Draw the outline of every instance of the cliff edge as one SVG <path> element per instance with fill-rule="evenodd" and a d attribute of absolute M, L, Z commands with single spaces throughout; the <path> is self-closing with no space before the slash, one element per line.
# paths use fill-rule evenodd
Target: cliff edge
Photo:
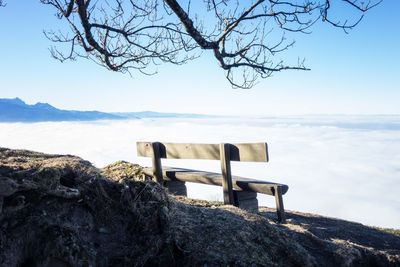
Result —
<path fill-rule="evenodd" d="M 101 169 L 96 168 L 89 162 L 77 157 L 68 155 L 50 155 L 29 151 L 0 148 L 0 266 L 194 266 L 400 266 L 400 237 L 398 232 L 368 227 L 362 224 L 298 212 L 287 211 L 288 223 L 283 225 L 276 224 L 274 210 L 262 207 L 257 215 L 221 203 L 196 200 L 168 195 L 161 186 L 144 178 L 140 166 L 125 162 L 118 162 Z"/>

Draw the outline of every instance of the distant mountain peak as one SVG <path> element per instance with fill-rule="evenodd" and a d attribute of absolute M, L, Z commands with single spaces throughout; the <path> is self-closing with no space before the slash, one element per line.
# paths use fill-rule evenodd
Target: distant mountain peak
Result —
<path fill-rule="evenodd" d="M 37 102 L 39 103 L 37 103 L 34 105 L 32 106 L 34 107 L 44 109 L 57 109 L 51 105 L 47 103 Z"/>
<path fill-rule="evenodd" d="M 26 105 L 26 103 L 21 99 L 17 97 L 15 98 L 9 98 L 11 99 L 5 98 L 0 98 L 0 102 L 3 103 L 7 103 L 17 105 Z"/>

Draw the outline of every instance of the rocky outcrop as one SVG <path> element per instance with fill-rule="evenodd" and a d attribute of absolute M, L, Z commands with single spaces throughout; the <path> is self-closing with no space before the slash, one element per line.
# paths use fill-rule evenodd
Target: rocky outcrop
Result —
<path fill-rule="evenodd" d="M 210 202 L 169 196 L 161 186 L 149 180 L 142 174 L 140 166 L 125 162 L 118 162 L 99 170 L 87 161 L 74 156 L 49 155 L 28 151 L 0 148 L 0 266 L 400 266 L 400 239 L 398 235 L 346 221 L 296 212 L 287 212 L 288 223 L 284 225 L 276 224 L 274 211 L 263 207 L 258 214 L 249 213 L 234 207 L 225 206 L 218 202 Z"/>

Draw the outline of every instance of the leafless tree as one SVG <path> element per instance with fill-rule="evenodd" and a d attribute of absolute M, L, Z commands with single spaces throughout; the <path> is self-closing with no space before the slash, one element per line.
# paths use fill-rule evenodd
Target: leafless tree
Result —
<path fill-rule="evenodd" d="M 89 58 L 113 71 L 130 72 L 135 69 L 146 74 L 153 74 L 157 65 L 164 62 L 176 64 L 182 64 L 200 55 L 200 51 L 211 50 L 220 67 L 226 71 L 226 77 L 233 87 L 250 88 L 256 83 L 257 79 L 269 77 L 275 72 L 286 70 L 307 70 L 302 60 L 292 64 L 287 64 L 277 57 L 283 52 L 292 46 L 294 42 L 286 39 L 286 34 L 294 32 L 309 33 L 312 26 L 319 21 L 326 22 L 347 32 L 356 26 L 362 19 L 365 12 L 378 4 L 381 0 L 374 2 L 365 2 L 357 0 L 317 0 L 313 1 L 305 0 L 184 0 L 101 0 L 41 0 L 42 3 L 56 7 L 58 17 L 65 20 L 69 23 L 71 31 L 67 33 L 57 32 L 47 32 L 47 36 L 54 42 L 68 44 L 65 48 L 61 44 L 52 48 L 52 55 L 62 61 L 79 57 Z M 350 12 L 353 14 L 347 18 L 339 18 L 338 14 Z M 339 12 L 346 8 L 346 12 Z"/>

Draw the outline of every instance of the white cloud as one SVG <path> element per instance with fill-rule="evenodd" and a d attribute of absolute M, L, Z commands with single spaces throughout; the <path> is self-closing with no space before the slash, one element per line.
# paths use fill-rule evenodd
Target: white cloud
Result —
<path fill-rule="evenodd" d="M 139 140 L 182 142 L 269 142 L 270 163 L 237 163 L 232 166 L 234 174 L 285 183 L 289 185 L 289 192 L 283 197 L 287 209 L 316 213 L 361 222 L 365 224 L 398 228 L 400 224 L 400 201 L 398 197 L 400 178 L 400 132 L 398 118 L 386 118 L 382 124 L 375 117 L 359 119 L 355 118 L 320 118 L 303 118 L 238 119 L 152 119 L 122 121 L 37 123 L 33 124 L 0 124 L 0 146 L 34 150 L 48 153 L 73 154 L 89 160 L 99 167 L 121 159 L 146 165 L 150 165 L 150 160 L 136 157 L 135 142 Z M 221 189 L 217 187 L 196 185 L 189 185 L 188 191 L 190 196 L 198 198 L 221 199 Z M 209 161 L 174 161 L 165 163 L 171 165 L 175 163 L 183 167 L 205 169 L 218 171 L 220 163 Z M 274 206 L 273 197 L 259 195 L 259 204 Z"/>

